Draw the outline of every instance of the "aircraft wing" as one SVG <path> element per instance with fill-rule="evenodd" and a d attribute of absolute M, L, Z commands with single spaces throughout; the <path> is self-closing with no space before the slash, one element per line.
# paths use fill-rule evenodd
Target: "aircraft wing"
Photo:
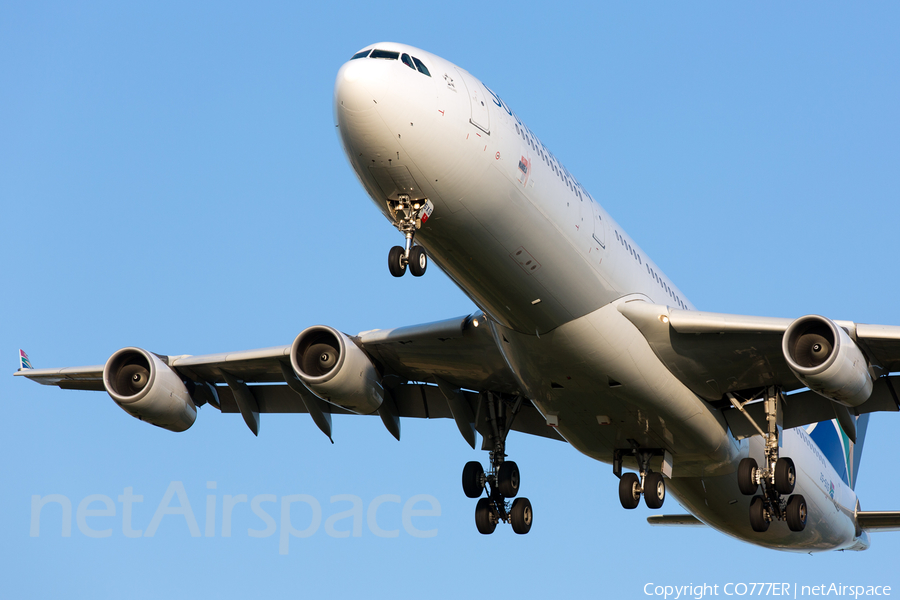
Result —
<path fill-rule="evenodd" d="M 807 387 L 789 367 L 782 346 L 782 340 L 793 319 L 746 316 L 683 310 L 636 300 L 620 304 L 619 309 L 642 333 L 656 354 L 673 374 L 698 395 L 712 402 L 721 401 L 729 394 L 747 396 L 767 386 L 777 385 L 787 392 Z M 900 390 L 900 381 L 887 375 L 900 370 L 900 327 L 892 326 L 859 324 L 847 321 L 834 321 L 861 351 L 871 366 L 876 378 L 870 398 L 856 407 L 845 407 L 809 390 L 786 396 L 783 427 L 788 428 L 837 418 L 844 423 L 848 414 L 857 415 L 871 412 L 900 410 L 900 403 L 896 390 Z M 756 430 L 725 401 L 725 416 L 735 435 L 743 437 L 755 434 Z M 761 405 L 750 404 L 746 409 L 758 423 L 764 422 Z"/>
<path fill-rule="evenodd" d="M 480 395 L 466 390 L 490 391 L 498 394 L 517 395 L 518 388 L 495 344 L 489 328 L 474 326 L 475 319 L 467 316 L 438 322 L 394 329 L 366 331 L 350 338 L 367 356 L 381 373 L 384 387 L 390 390 L 399 417 L 434 418 L 454 418 L 462 432 L 472 427 L 484 435 L 490 426 L 486 411 L 480 411 Z M 255 434 L 259 429 L 259 413 L 310 413 L 330 438 L 330 415 L 355 413 L 321 400 L 290 375 L 290 345 L 260 349 L 195 356 L 176 356 L 156 355 L 165 365 L 193 384 L 192 397 L 197 405 L 210 404 L 224 413 L 241 413 Z M 20 369 L 16 374 L 45 385 L 54 385 L 64 389 L 105 391 L 103 379 L 104 365 L 47 369 Z M 521 408 L 510 426 L 512 430 L 559 440 L 563 440 L 527 400 L 523 399 Z M 249 408 L 241 402 L 242 389 L 251 395 Z M 462 433 L 474 445 L 474 434 Z M 451 408 L 464 415 L 463 423 Z M 459 411 L 458 398 L 466 404 Z"/>

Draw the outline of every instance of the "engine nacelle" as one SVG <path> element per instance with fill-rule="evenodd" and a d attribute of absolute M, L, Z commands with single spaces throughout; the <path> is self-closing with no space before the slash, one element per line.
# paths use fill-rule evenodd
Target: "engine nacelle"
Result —
<path fill-rule="evenodd" d="M 292 344 L 290 357 L 293 370 L 309 390 L 325 401 L 358 414 L 372 414 L 380 408 L 384 398 L 384 393 L 380 377 L 368 356 L 344 334 L 328 326 L 312 326 L 300 333 Z"/>
<path fill-rule="evenodd" d="M 103 373 L 103 381 L 105 389 L 115 402 L 128 413 L 139 419 L 172 431 L 179 432 L 187 430 L 195 421 L 197 412 L 196 407 L 182 379 L 157 356 L 142 349 L 132 347 L 122 349 L 114 353 L 106 362 Z"/>
<path fill-rule="evenodd" d="M 874 381 L 867 360 L 845 330 L 829 319 L 814 314 L 796 319 L 784 333 L 782 347 L 787 364 L 801 382 L 815 392 L 831 400 L 850 407 L 855 407 L 865 402 L 871 395 Z"/>

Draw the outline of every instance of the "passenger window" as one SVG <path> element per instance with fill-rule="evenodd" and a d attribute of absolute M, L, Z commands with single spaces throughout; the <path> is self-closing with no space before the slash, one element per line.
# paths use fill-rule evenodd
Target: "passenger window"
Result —
<path fill-rule="evenodd" d="M 364 58 L 369 54 L 370 50 L 366 49 L 368 50 L 361 51 L 357 53 L 351 57 L 351 60 L 357 59 Z"/>
<path fill-rule="evenodd" d="M 398 52 L 374 49 L 371 53 L 369 57 L 377 59 L 382 59 L 397 60 L 401 54 Z"/>
<path fill-rule="evenodd" d="M 415 68 L 409 55 L 404 53 L 401 58 L 401 61 L 410 68 L 414 70 L 415 70 Z"/>
<path fill-rule="evenodd" d="M 427 76 L 431 77 L 429 70 L 426 67 L 419 58 L 412 57 L 419 72 Z"/>

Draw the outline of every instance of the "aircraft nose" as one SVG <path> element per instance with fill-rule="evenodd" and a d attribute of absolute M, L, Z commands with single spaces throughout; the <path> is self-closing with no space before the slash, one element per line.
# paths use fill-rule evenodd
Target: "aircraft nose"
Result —
<path fill-rule="evenodd" d="M 376 67 L 371 61 L 361 60 L 351 60 L 343 65 L 339 71 L 335 83 L 334 102 L 339 118 L 341 110 L 352 111 L 362 111 L 373 110 L 377 104 L 383 83 Z"/>
<path fill-rule="evenodd" d="M 336 77 L 334 95 L 334 110 L 335 122 L 345 151 L 353 164 L 360 168 L 367 168 L 383 160 L 396 167 L 396 161 L 408 158 L 411 153 L 420 153 L 433 133 L 433 123 L 438 113 L 435 105 L 437 101 L 432 77 L 406 65 L 396 54 L 398 59 L 359 58 L 350 60 L 341 67 Z"/>

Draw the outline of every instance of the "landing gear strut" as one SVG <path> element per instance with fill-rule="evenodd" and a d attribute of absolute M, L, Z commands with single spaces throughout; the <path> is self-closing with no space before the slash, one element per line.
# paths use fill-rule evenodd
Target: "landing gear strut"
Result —
<path fill-rule="evenodd" d="M 779 457 L 779 437 L 781 433 L 781 403 L 783 399 L 781 391 L 777 386 L 765 389 L 764 407 L 766 418 L 766 431 L 762 430 L 756 422 L 744 411 L 744 405 L 759 398 L 759 395 L 742 403 L 730 393 L 729 398 L 733 406 L 743 413 L 765 439 L 765 464 L 761 468 L 755 459 L 747 457 L 741 460 L 738 467 L 737 476 L 739 489 L 745 495 L 754 496 L 750 505 L 750 525 L 755 532 L 765 532 L 773 520 L 785 520 L 790 530 L 798 532 L 805 529 L 808 511 L 803 495 L 792 495 L 796 481 L 796 470 L 793 462 L 789 457 Z M 756 495 L 761 488 L 762 494 Z"/>
<path fill-rule="evenodd" d="M 479 410 L 487 410 L 490 432 L 484 439 L 483 448 L 489 451 L 490 469 L 486 474 L 480 462 L 474 461 L 465 464 L 462 475 L 462 484 L 464 492 L 468 498 L 479 498 L 485 492 L 487 497 L 480 498 L 476 506 L 475 517 L 477 530 L 483 534 L 491 534 L 499 522 L 510 523 L 515 533 L 524 535 L 530 531 L 534 519 L 530 501 L 526 498 L 516 498 L 511 504 L 508 500 L 517 497 L 520 485 L 520 475 L 518 467 L 515 462 L 505 460 L 505 441 L 511 425 L 524 400 L 520 397 L 511 403 L 490 393 L 485 393 L 481 398 Z"/>
<path fill-rule="evenodd" d="M 619 496 L 622 506 L 627 509 L 637 508 L 643 495 L 647 507 L 653 509 L 661 508 L 665 499 L 665 481 L 662 473 L 652 471 L 649 467 L 650 460 L 655 456 L 666 454 L 661 450 L 652 450 L 639 448 L 636 442 L 631 441 L 634 447 L 631 451 L 619 450 L 614 451 L 613 471 L 620 480 L 619 485 Z M 630 472 L 622 474 L 622 461 L 625 454 L 632 454 L 638 462 L 640 474 Z"/>
<path fill-rule="evenodd" d="M 400 277 L 404 275 L 408 267 L 413 276 L 418 277 L 423 275 L 427 267 L 427 256 L 423 247 L 413 245 L 415 233 L 432 212 L 432 204 L 428 199 L 411 200 L 408 195 L 400 195 L 397 200 L 388 200 L 387 205 L 396 227 L 405 235 L 405 246 L 395 246 L 391 248 L 388 259 L 390 272 L 395 277 Z"/>

